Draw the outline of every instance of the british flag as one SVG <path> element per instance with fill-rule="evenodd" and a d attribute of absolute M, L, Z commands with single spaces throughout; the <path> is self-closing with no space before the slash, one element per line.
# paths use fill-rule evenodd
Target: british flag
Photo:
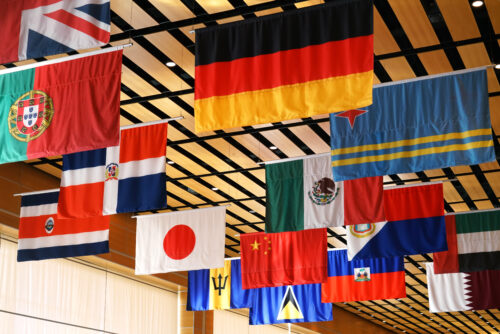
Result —
<path fill-rule="evenodd" d="M 8 0 L 0 14 L 0 21 L 2 25 L 0 32 L 0 39 L 3 45 L 2 51 L 0 51 L 0 63 L 6 63 L 21 60 L 42 57 L 55 54 L 69 52 L 73 50 L 91 48 L 107 44 L 110 36 L 110 0 Z"/>

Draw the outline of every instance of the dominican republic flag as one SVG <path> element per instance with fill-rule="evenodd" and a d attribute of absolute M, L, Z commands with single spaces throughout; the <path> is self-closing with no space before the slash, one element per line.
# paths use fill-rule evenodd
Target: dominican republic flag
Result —
<path fill-rule="evenodd" d="M 346 249 L 328 250 L 328 278 L 327 282 L 322 284 L 322 303 L 341 302 L 350 302 L 370 300 L 405 298 L 406 296 L 405 275 L 403 257 L 380 258 L 360 260 L 348 261 Z"/>
<path fill-rule="evenodd" d="M 135 270 L 136 275 L 144 275 L 177 271 L 220 268 L 224 266 L 225 232 L 225 222 L 226 206 L 214 207 L 141 216 L 137 216 Z"/>
<path fill-rule="evenodd" d="M 2 52 L 0 56 L 0 63 L 5 63 L 34 58 L 44 57 L 50 55 L 69 52 L 74 50 L 92 48 L 107 44 L 110 37 L 110 0 L 3 0 L 0 15 L 0 21 L 2 25 L 0 32 L 0 40 L 2 40 Z"/>
<path fill-rule="evenodd" d="M 383 182 L 382 177 L 363 178 L 344 182 L 334 182 L 333 177 L 330 158 L 326 156 L 318 156 L 284 162 L 270 163 L 265 164 L 266 176 L 266 232 L 270 233 L 318 228 L 385 221 L 383 201 Z"/>
<path fill-rule="evenodd" d="M 152 210 L 166 207 L 166 184 L 165 161 L 167 134 L 167 123 L 132 128 L 121 131 L 120 145 L 97 150 L 81 152 L 63 156 L 63 167 L 58 208 L 58 215 L 65 218 L 78 217 L 88 217 L 120 213 Z"/>
<path fill-rule="evenodd" d="M 82 219 L 61 219 L 57 217 L 57 206 L 59 191 L 29 195 L 23 196 L 21 200 L 21 208 L 19 228 L 18 253 L 18 262 L 26 261 L 100 254 L 109 252 L 109 217 L 97 217 Z"/>
<path fill-rule="evenodd" d="M 349 260 L 383 257 L 389 257 L 427 253 L 447 250 L 446 229 L 444 214 L 443 185 L 439 184 L 396 188 L 384 190 L 384 204 L 386 216 L 388 221 L 379 223 L 351 225 L 346 228 L 348 255 Z"/>

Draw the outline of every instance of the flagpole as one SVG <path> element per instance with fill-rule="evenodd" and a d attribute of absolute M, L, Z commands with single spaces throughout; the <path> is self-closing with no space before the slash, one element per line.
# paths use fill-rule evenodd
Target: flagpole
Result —
<path fill-rule="evenodd" d="M 153 125 L 165 123 L 182 119 L 184 119 L 184 117 L 183 116 L 179 116 L 177 117 L 171 118 L 154 121 L 150 122 L 133 124 L 124 126 L 121 126 L 120 129 L 122 131 L 127 129 L 136 128 L 140 127 Z"/>
<path fill-rule="evenodd" d="M 15 197 L 28 195 L 32 195 L 43 194 L 52 192 L 59 191 L 59 188 L 53 188 L 55 189 L 50 189 L 37 191 L 27 192 L 14 194 L 13 196 Z"/>
<path fill-rule="evenodd" d="M 132 42 L 127 44 L 119 45 L 118 46 L 108 47 L 97 50 L 84 53 L 81 53 L 69 56 L 38 62 L 20 66 L 0 70 L 0 75 L 21 71 L 38 67 L 43 66 L 69 61 L 82 58 L 111 52 L 121 50 L 125 48 L 133 46 Z"/>
<path fill-rule="evenodd" d="M 499 211 L 500 209 L 500 208 L 493 208 L 491 209 L 473 210 L 457 212 L 454 212 L 446 213 L 445 216 L 457 215 L 468 214 L 478 213 L 489 212 Z"/>
<path fill-rule="evenodd" d="M 211 209 L 223 207 L 228 207 L 232 205 L 230 204 L 226 204 L 228 205 L 216 206 L 206 207 L 202 208 L 198 208 L 190 210 L 173 211 L 160 213 L 155 213 L 144 215 L 137 215 L 130 217 L 133 218 L 138 218 L 152 216 L 160 216 L 177 213 L 184 212 L 202 210 Z"/>
<path fill-rule="evenodd" d="M 322 153 L 310 155 L 301 156 L 297 157 L 293 157 L 281 159 L 272 160 L 268 161 L 258 162 L 257 164 L 261 165 L 265 165 L 291 161 L 300 160 L 317 157 L 329 156 L 332 153 L 328 152 L 324 152 L 326 153 Z"/>
<path fill-rule="evenodd" d="M 434 184 L 440 184 L 446 182 L 458 181 L 459 180 L 455 178 L 453 179 L 448 179 L 435 181 L 414 183 L 409 184 L 397 185 L 384 186 L 383 188 L 384 190 L 397 188 L 398 189 L 410 187 L 424 186 Z"/>

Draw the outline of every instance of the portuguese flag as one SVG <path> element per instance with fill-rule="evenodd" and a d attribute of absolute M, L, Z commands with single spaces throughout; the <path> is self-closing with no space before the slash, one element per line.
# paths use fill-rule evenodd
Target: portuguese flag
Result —
<path fill-rule="evenodd" d="M 435 274 L 465 272 L 472 272 L 486 270 L 496 270 L 500 269 L 500 211 L 489 212 L 471 213 L 446 216 L 446 231 L 447 235 L 448 251 L 438 252 L 433 255 Z"/>
<path fill-rule="evenodd" d="M 119 138 L 119 112 L 122 50 L 113 52 L 101 53 L 86 57 L 79 55 L 65 59 L 60 62 L 41 65 L 33 68 L 23 69 L 12 68 L 0 72 L 0 163 L 4 163 L 71 153 L 117 145 Z"/>
<path fill-rule="evenodd" d="M 207 28 L 196 31 L 195 74 L 195 130 L 199 132 L 295 119 L 364 107 L 372 104 L 373 66 L 373 4 L 371 0 L 341 0 L 302 9 Z"/>

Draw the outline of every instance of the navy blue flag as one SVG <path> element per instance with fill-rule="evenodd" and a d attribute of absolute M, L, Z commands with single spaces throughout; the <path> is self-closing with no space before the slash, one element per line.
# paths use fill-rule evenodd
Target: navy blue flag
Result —
<path fill-rule="evenodd" d="M 187 310 L 192 311 L 201 311 L 219 309 L 242 308 L 248 308 L 252 305 L 254 289 L 243 290 L 241 279 L 241 266 L 240 259 L 226 260 L 224 268 L 196 270 L 188 272 L 188 287 Z"/>
<path fill-rule="evenodd" d="M 307 322 L 311 322 L 328 321 L 333 320 L 332 309 L 332 303 L 321 303 L 321 284 L 307 284 L 303 285 L 286 286 L 255 289 L 252 307 L 250 309 L 250 325 Z"/>
<path fill-rule="evenodd" d="M 453 74 L 425 79 L 411 80 L 398 84 L 388 83 L 373 89 L 373 103 L 370 107 L 330 114 L 332 167 L 335 181 L 349 180 L 364 177 L 404 173 L 461 165 L 471 165 L 495 160 L 489 108 L 486 69 L 457 74 Z"/>

